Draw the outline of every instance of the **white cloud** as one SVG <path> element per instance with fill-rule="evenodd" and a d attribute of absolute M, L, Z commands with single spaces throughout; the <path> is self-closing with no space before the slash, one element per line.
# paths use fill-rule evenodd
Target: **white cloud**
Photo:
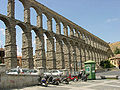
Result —
<path fill-rule="evenodd" d="M 107 19 L 106 22 L 108 23 L 115 22 L 120 20 L 119 18 L 110 18 L 112 19 Z"/>
<path fill-rule="evenodd" d="M 5 35 L 5 30 L 2 28 L 0 28 L 0 32 L 2 32 L 2 35 Z"/>

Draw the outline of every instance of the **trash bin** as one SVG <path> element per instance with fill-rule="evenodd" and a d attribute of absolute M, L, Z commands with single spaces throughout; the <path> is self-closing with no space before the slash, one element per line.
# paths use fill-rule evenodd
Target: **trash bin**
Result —
<path fill-rule="evenodd" d="M 96 65 L 95 61 L 90 60 L 88 61 L 87 61 L 83 64 L 85 64 L 85 73 L 88 74 L 89 74 L 88 79 L 92 80 L 96 79 L 95 70 L 95 63 Z"/>

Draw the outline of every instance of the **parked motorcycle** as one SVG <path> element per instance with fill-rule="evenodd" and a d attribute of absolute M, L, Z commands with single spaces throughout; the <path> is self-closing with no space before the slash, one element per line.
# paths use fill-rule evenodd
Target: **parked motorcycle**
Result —
<path fill-rule="evenodd" d="M 49 83 L 55 85 L 59 85 L 60 82 L 60 78 L 51 76 L 49 76 L 48 81 Z"/>
<path fill-rule="evenodd" d="M 71 74 L 69 74 L 69 76 L 67 78 L 72 81 L 78 81 L 78 76 L 74 75 L 76 76 L 71 76 Z"/>
<path fill-rule="evenodd" d="M 48 85 L 47 77 L 45 76 L 41 77 L 40 75 L 38 81 L 40 85 L 44 85 L 46 88 Z"/>
<path fill-rule="evenodd" d="M 61 80 L 61 83 L 69 84 L 69 81 L 67 77 L 63 77 Z"/>
<path fill-rule="evenodd" d="M 89 75 L 88 73 L 84 75 L 81 77 L 81 80 L 86 82 Z"/>

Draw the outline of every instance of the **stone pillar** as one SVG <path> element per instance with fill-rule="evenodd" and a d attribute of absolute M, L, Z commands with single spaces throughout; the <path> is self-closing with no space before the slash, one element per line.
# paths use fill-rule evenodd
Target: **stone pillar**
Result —
<path fill-rule="evenodd" d="M 77 47 L 76 50 L 77 62 L 77 71 L 80 71 L 82 68 L 82 62 L 81 51 L 80 47 Z"/>
<path fill-rule="evenodd" d="M 30 23 L 30 8 L 25 7 L 24 10 L 24 22 L 26 23 Z"/>
<path fill-rule="evenodd" d="M 54 39 L 51 37 L 47 39 L 47 59 L 46 64 L 47 68 L 52 69 L 56 69 L 56 59 L 55 48 Z"/>
<path fill-rule="evenodd" d="M 97 54 L 95 50 L 94 53 L 95 63 L 97 60 Z"/>
<path fill-rule="evenodd" d="M 72 70 L 73 72 L 71 73 L 75 73 L 77 70 L 77 59 L 76 50 L 76 46 L 75 45 L 71 45 L 70 48 L 71 60 Z"/>
<path fill-rule="evenodd" d="M 98 60 L 97 62 L 99 65 L 100 59 L 100 53 L 98 53 L 97 56 L 98 56 Z"/>
<path fill-rule="evenodd" d="M 71 51 L 70 47 L 72 46 L 68 45 L 68 49 L 69 61 L 69 69 L 71 74 L 72 72 L 72 65 L 71 67 L 72 63 L 71 56 L 70 50 Z"/>
<path fill-rule="evenodd" d="M 83 47 L 83 56 L 82 54 L 83 58 L 84 59 L 82 59 L 85 63 L 87 59 L 86 58 L 86 51 L 85 46 L 81 46 Z"/>
<path fill-rule="evenodd" d="M 77 59 L 76 50 L 76 46 L 73 46 L 73 53 L 72 51 L 73 55 L 73 61 L 72 59 L 74 67 L 75 68 L 73 68 L 76 73 L 77 69 L 77 66 L 78 68 L 77 63 Z"/>
<path fill-rule="evenodd" d="M 70 36 L 74 36 L 74 33 L 72 28 L 70 28 Z"/>
<path fill-rule="evenodd" d="M 93 57 L 94 57 L 92 49 L 90 52 L 91 53 L 90 57 L 91 55 L 90 60 L 94 60 Z"/>
<path fill-rule="evenodd" d="M 56 34 L 61 34 L 61 26 L 59 22 L 57 22 L 56 25 Z"/>
<path fill-rule="evenodd" d="M 93 53 L 93 59 L 96 63 L 96 54 L 94 50 Z"/>
<path fill-rule="evenodd" d="M 75 36 L 78 37 L 78 33 L 75 29 Z"/>
<path fill-rule="evenodd" d="M 47 30 L 52 32 L 52 18 L 48 18 L 47 23 Z"/>
<path fill-rule="evenodd" d="M 67 36 L 68 36 L 68 30 L 67 26 L 64 26 L 63 31 L 64 29 L 64 35 Z"/>
<path fill-rule="evenodd" d="M 33 57 L 33 52 L 32 41 L 32 37 L 31 32 L 24 32 L 22 35 L 22 68 L 30 68 L 30 69 L 34 68 Z"/>
<path fill-rule="evenodd" d="M 79 48 L 80 54 L 80 67 L 81 65 L 80 69 L 83 69 L 83 64 L 82 66 L 83 61 L 82 56 L 82 48 L 81 47 Z"/>
<path fill-rule="evenodd" d="M 56 65 L 57 69 L 65 69 L 65 63 L 64 58 L 63 45 L 62 41 L 58 41 L 57 39 L 56 44 Z"/>
<path fill-rule="evenodd" d="M 64 44 L 63 47 L 64 55 L 65 65 L 65 69 L 67 69 L 71 72 L 69 73 L 72 73 L 71 60 L 71 55 L 70 50 L 71 52 L 70 46 L 68 44 Z"/>
<path fill-rule="evenodd" d="M 64 44 L 63 47 L 64 56 L 65 64 L 65 69 L 70 69 L 69 66 L 69 52 L 67 44 Z"/>
<path fill-rule="evenodd" d="M 88 50 L 88 60 L 92 59 L 91 58 L 91 52 L 89 48 Z"/>
<path fill-rule="evenodd" d="M 85 49 L 86 55 L 86 61 L 89 60 L 89 51 L 86 49 L 88 48 Z"/>
<path fill-rule="evenodd" d="M 79 31 L 80 33 L 80 38 L 83 39 L 83 35 L 81 31 Z"/>
<path fill-rule="evenodd" d="M 46 67 L 46 62 L 45 49 L 44 37 L 43 34 L 40 34 L 36 36 L 36 46 L 35 57 L 34 64 L 36 68 L 39 67 L 47 68 Z"/>
<path fill-rule="evenodd" d="M 43 22 L 42 21 L 43 17 L 42 19 L 42 13 L 39 13 L 41 14 L 37 15 L 37 27 L 38 27 L 42 28 L 43 26 Z"/>
<path fill-rule="evenodd" d="M 17 52 L 16 39 L 16 29 L 13 27 L 8 27 L 5 31 L 5 57 L 4 61 L 5 59 L 6 68 L 8 69 L 17 67 Z"/>
<path fill-rule="evenodd" d="M 15 17 L 15 0 L 8 0 L 7 12 L 7 16 L 13 18 Z"/>
<path fill-rule="evenodd" d="M 43 67 L 45 70 L 46 66 L 46 60 L 45 49 L 45 45 L 43 31 L 43 26 L 42 17 L 42 13 L 39 13 L 37 17 L 37 27 L 39 27 L 40 28 L 38 33 L 36 37 L 36 46 L 35 57 L 34 64 L 36 68 L 39 67 Z"/>

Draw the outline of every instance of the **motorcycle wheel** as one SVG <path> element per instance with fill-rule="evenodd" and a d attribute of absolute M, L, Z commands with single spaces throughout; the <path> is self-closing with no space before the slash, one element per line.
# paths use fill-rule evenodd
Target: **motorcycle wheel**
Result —
<path fill-rule="evenodd" d="M 49 86 L 47 85 L 49 84 L 45 83 L 45 87 Z"/>
<path fill-rule="evenodd" d="M 55 84 L 55 85 L 59 85 L 59 84 L 58 80 Z"/>
<path fill-rule="evenodd" d="M 74 82 L 77 82 L 77 78 L 74 78 Z"/>

